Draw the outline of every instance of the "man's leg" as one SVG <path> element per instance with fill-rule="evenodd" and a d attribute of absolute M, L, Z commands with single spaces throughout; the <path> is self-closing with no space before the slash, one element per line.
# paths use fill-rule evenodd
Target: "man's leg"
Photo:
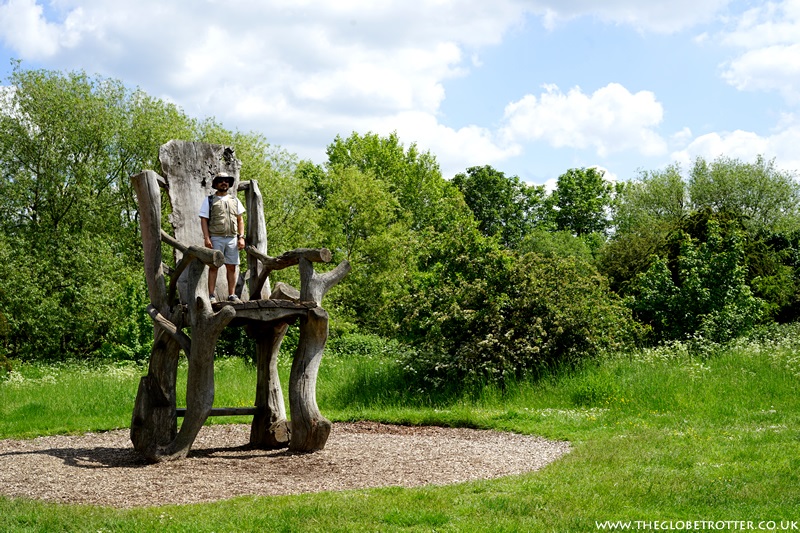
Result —
<path fill-rule="evenodd" d="M 230 264 L 226 264 L 226 270 L 229 296 L 235 294 L 236 280 L 236 269 L 237 265 Z"/>
<path fill-rule="evenodd" d="M 213 295 L 215 293 L 217 273 L 218 269 L 213 267 L 209 267 L 208 280 L 208 291 L 209 295 Z"/>

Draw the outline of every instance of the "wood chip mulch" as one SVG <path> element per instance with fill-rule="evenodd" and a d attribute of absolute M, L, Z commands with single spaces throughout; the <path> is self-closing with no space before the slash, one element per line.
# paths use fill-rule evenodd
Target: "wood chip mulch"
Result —
<path fill-rule="evenodd" d="M 324 450 L 308 454 L 250 449 L 248 445 L 250 427 L 242 424 L 204 426 L 186 460 L 147 465 L 131 446 L 128 429 L 74 436 L 51 436 L 25 440 L 0 440 L 0 495 L 62 503 L 85 504 L 125 508 L 218 501 L 242 495 L 280 495 L 393 486 L 408 487 L 449 484 L 519 474 L 539 469 L 569 452 L 570 444 L 536 437 L 495 431 L 423 426 L 398 426 L 370 422 L 336 423 Z"/>

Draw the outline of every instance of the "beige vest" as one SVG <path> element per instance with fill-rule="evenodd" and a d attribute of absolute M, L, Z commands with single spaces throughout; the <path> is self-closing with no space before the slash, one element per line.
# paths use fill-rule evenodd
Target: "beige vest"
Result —
<path fill-rule="evenodd" d="M 237 219 L 237 211 L 238 203 L 236 198 L 230 195 L 221 196 L 213 195 L 208 198 L 210 203 L 208 224 L 210 235 L 217 236 L 234 236 L 238 234 Z"/>

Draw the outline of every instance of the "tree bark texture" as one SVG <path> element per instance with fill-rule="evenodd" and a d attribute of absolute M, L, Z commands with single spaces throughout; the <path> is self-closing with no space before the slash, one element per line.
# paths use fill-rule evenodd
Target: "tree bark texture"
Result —
<path fill-rule="evenodd" d="M 285 252 L 281 256 L 275 257 L 271 257 L 252 246 L 248 246 L 246 250 L 248 254 L 248 258 L 256 259 L 260 269 L 258 275 L 253 283 L 253 291 L 257 292 L 267 290 L 262 288 L 266 286 L 268 289 L 268 276 L 272 271 L 284 269 L 298 264 L 302 257 L 312 262 L 329 262 L 332 257 L 331 251 L 326 248 L 317 249 L 305 248 L 300 248 Z"/>
<path fill-rule="evenodd" d="M 343 278 L 347 275 L 351 269 L 350 263 L 346 260 L 341 262 L 337 267 L 330 271 L 322 274 L 314 272 L 313 265 L 308 259 L 304 257 L 299 259 L 299 267 L 301 279 L 300 301 L 312 301 L 320 305 L 323 298 L 326 293 Z"/>
<path fill-rule="evenodd" d="M 132 181 L 137 199 L 140 225 L 143 245 L 144 259 L 144 267 L 150 301 L 157 311 L 164 314 L 168 311 L 168 305 L 161 249 L 161 194 L 156 172 L 146 171 L 132 177 Z"/>
<path fill-rule="evenodd" d="M 151 353 L 148 374 L 140 380 L 131 423 L 131 439 L 135 449 L 149 459 L 156 456 L 158 448 L 171 442 L 177 434 L 175 388 L 178 360 L 181 347 L 179 326 L 182 321 L 182 313 L 178 309 L 174 317 L 169 307 L 162 263 L 161 246 L 161 200 L 158 175 L 151 171 L 146 171 L 133 177 L 132 181 L 137 197 L 143 245 L 145 272 L 152 312 L 151 316 L 163 318 L 163 322 L 154 319 L 154 343 Z M 174 332 L 164 323 L 171 323 L 175 328 Z"/>
<path fill-rule="evenodd" d="M 320 307 L 309 309 L 307 317 L 301 317 L 299 342 L 291 370 L 289 391 L 291 419 L 291 435 L 289 447 L 291 451 L 309 452 L 323 449 L 330 433 L 331 423 L 320 413 L 316 400 L 316 385 L 318 372 L 328 333 L 328 313 Z M 300 298 L 304 301 L 314 301 L 319 305 L 326 292 L 342 279 L 350 270 L 350 262 L 344 261 L 333 270 L 324 274 L 314 273 L 312 262 L 302 256 L 299 261 L 301 280 Z"/>
<path fill-rule="evenodd" d="M 176 383 L 180 346 L 163 328 L 155 324 L 156 338 L 151 353 L 148 374 L 141 378 L 138 390 L 131 422 L 130 436 L 135 449 L 150 462 L 157 462 L 159 455 L 159 450 L 169 445 L 175 438 L 177 434 L 176 403 Z"/>
<path fill-rule="evenodd" d="M 291 418 L 291 437 L 289 443 L 289 451 L 308 452 L 323 449 L 330 434 L 332 423 L 320 413 L 316 399 L 316 384 L 319 367 L 328 333 L 328 313 L 319 307 L 309 310 L 307 317 L 300 319 L 300 339 L 291 370 L 289 391 Z"/>
<path fill-rule="evenodd" d="M 267 251 L 268 239 L 264 214 L 263 199 L 258 184 L 255 180 L 239 184 L 239 189 L 243 189 L 245 194 L 245 207 L 248 214 L 247 219 L 246 246 L 266 256 Z M 270 291 L 269 280 L 265 278 L 259 287 L 259 278 L 265 269 L 258 259 L 249 253 L 247 257 L 249 283 L 248 284 L 248 292 L 242 294 L 244 300 L 268 299 Z"/>
<path fill-rule="evenodd" d="M 281 344 L 289 324 L 285 322 L 261 324 L 252 335 L 256 339 L 257 383 L 255 404 L 257 412 L 253 419 L 251 429 L 250 444 L 256 448 L 269 449 L 284 448 L 288 446 L 290 430 L 286 417 L 286 413 L 281 385 L 278 372 L 278 357 Z"/>
<path fill-rule="evenodd" d="M 214 378 L 214 353 L 217 339 L 227 324 L 232 320 L 236 313 L 233 307 L 229 306 L 222 307 L 217 313 L 213 312 L 206 293 L 207 269 L 201 261 L 192 261 L 187 270 L 187 285 L 194 289 L 195 297 L 189 305 L 189 322 L 192 328 L 191 350 L 188 356 L 188 363 L 186 398 L 186 412 L 180 429 L 174 439 L 168 445 L 158 447 L 156 456 L 147 459 L 158 461 L 181 459 L 186 457 L 194 441 L 212 409 L 215 391 Z"/>

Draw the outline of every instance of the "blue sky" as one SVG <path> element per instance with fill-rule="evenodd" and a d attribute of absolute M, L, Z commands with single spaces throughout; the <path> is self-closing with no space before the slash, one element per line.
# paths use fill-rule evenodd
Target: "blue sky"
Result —
<path fill-rule="evenodd" d="M 0 79 L 7 84 L 12 58 L 22 60 L 23 68 L 75 70 L 117 79 L 180 105 L 191 117 L 214 117 L 229 129 L 262 132 L 271 143 L 321 164 L 325 148 L 337 134 L 397 131 L 402 141 L 434 153 L 446 178 L 471 166 L 486 164 L 535 184 L 550 184 L 568 168 L 601 166 L 612 180 L 635 178 L 639 169 L 655 170 L 676 162 L 687 168 L 697 156 L 711 160 L 722 155 L 752 161 L 760 153 L 791 173 L 800 169 L 800 0 L 752 1 L 704 0 L 643 1 L 639 0 L 342 0 L 334 1 L 208 0 L 0 0 Z"/>

